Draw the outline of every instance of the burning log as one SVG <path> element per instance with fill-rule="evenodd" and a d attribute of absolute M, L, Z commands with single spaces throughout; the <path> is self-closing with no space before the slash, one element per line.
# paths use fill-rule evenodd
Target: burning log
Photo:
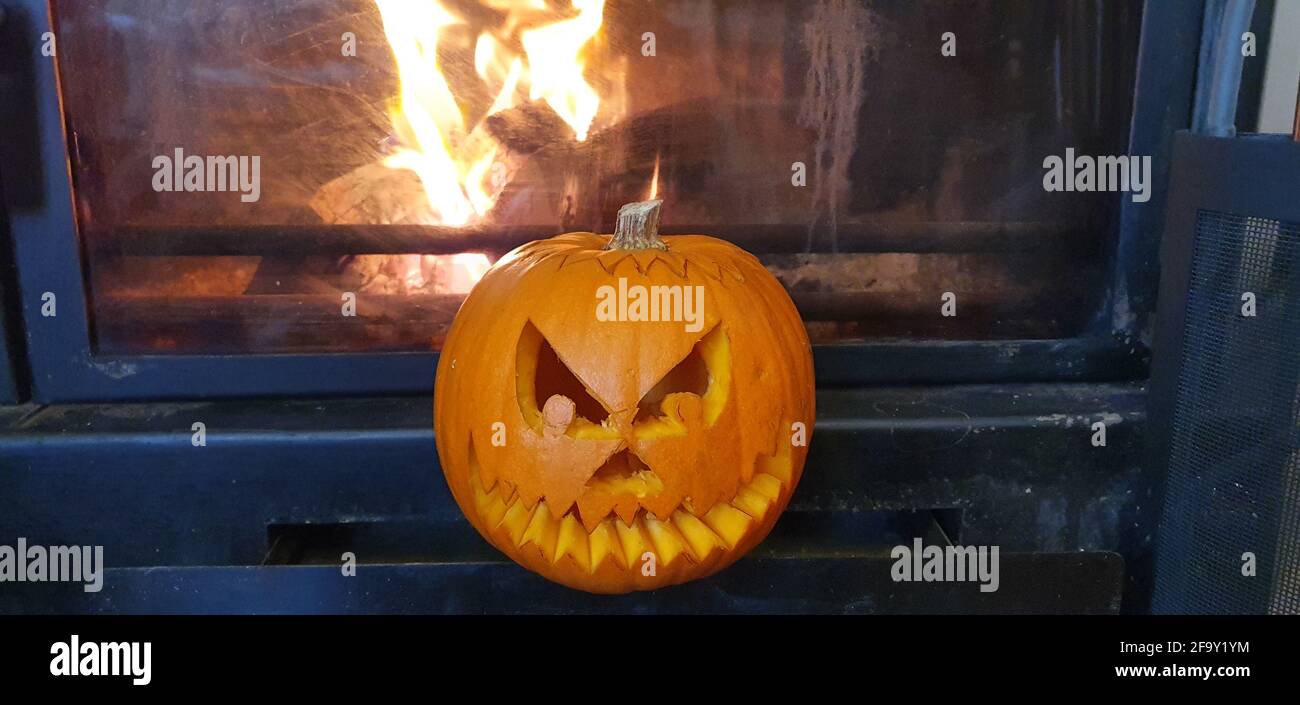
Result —
<path fill-rule="evenodd" d="M 612 227 L 617 210 L 624 203 L 647 199 L 657 160 L 662 164 L 660 189 L 679 177 L 693 180 L 716 171 L 710 160 L 711 148 L 722 136 L 718 118 L 701 105 L 685 102 L 641 113 L 598 131 L 585 141 L 575 142 L 570 131 L 565 139 L 551 140 L 532 153 L 503 191 L 493 213 L 509 213 L 512 221 L 559 223 L 564 230 L 583 229 L 605 232 Z M 673 200 L 676 219 L 705 223 L 718 218 L 717 206 L 679 197 Z M 666 188 L 670 198 L 676 189 Z"/>
<path fill-rule="evenodd" d="M 415 172 L 407 169 L 393 169 L 377 161 L 359 167 L 324 184 L 309 201 L 309 205 L 325 224 L 433 224 L 439 221 L 430 207 L 421 181 Z M 573 133 L 566 123 L 543 101 L 531 101 L 522 105 L 502 111 L 487 118 L 485 127 L 490 135 L 510 152 L 521 155 L 530 155 L 546 147 L 572 141 Z"/>
<path fill-rule="evenodd" d="M 531 101 L 490 116 L 486 121 L 487 132 L 521 163 L 491 214 L 509 213 L 509 220 L 515 222 L 596 228 L 612 222 L 612 213 L 623 203 L 642 197 L 649 186 L 656 157 L 661 156 L 666 175 L 709 170 L 709 165 L 699 163 L 700 155 L 707 155 L 709 143 L 718 137 L 717 119 L 697 105 L 677 104 L 635 116 L 595 133 L 587 141 L 575 142 L 572 129 L 542 101 Z M 437 224 L 416 172 L 405 169 L 392 169 L 377 161 L 337 177 L 320 188 L 309 203 L 325 224 Z M 574 202 L 581 204 L 579 212 L 572 211 Z M 566 218 L 566 197 L 571 209 Z"/>
<path fill-rule="evenodd" d="M 486 128 L 489 134 L 509 151 L 522 155 L 530 155 L 546 147 L 573 141 L 573 130 L 544 101 L 534 100 L 489 116 L 486 120 Z"/>
<path fill-rule="evenodd" d="M 379 162 L 373 162 L 338 177 L 322 186 L 308 203 L 325 224 L 427 224 L 435 221 L 419 178 L 412 170 L 390 168 Z"/>

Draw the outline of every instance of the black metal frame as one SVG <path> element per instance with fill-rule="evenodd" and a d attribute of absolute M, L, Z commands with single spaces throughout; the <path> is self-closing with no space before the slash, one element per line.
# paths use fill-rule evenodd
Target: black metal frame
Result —
<path fill-rule="evenodd" d="M 34 399 L 40 402 L 234 396 L 417 393 L 430 389 L 437 361 L 434 353 L 284 355 L 100 355 L 94 349 L 69 167 L 56 61 L 33 53 L 31 72 L 39 149 L 38 163 L 24 166 L 40 177 L 38 205 L 14 208 L 12 219 Z M 1083 381 L 1141 379 L 1147 372 L 1147 346 L 1142 334 L 1153 311 L 1157 264 L 1155 255 L 1162 215 L 1169 134 L 1189 124 L 1204 3 L 1200 0 L 1147 0 L 1144 11 L 1129 152 L 1154 155 L 1153 197 L 1145 204 L 1123 200 L 1118 219 L 1111 291 L 1084 335 L 1071 339 L 982 342 L 926 341 L 816 347 L 815 359 L 819 384 L 831 386 L 908 382 Z M 49 0 L 12 0 L 8 22 L 22 22 L 33 47 L 42 33 L 51 30 Z M 47 319 L 39 314 L 44 291 L 56 294 L 59 315 Z"/>

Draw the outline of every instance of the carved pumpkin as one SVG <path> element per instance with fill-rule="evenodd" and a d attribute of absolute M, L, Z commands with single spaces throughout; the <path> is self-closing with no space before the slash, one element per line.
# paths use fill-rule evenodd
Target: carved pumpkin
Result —
<path fill-rule="evenodd" d="M 450 330 L 438 365 L 435 408 L 437 446 L 446 478 L 462 511 L 489 542 L 525 567 L 562 584 L 592 592 L 617 593 L 661 587 L 708 575 L 735 561 L 765 537 L 788 502 L 802 472 L 814 416 L 814 384 L 809 340 L 796 310 L 783 288 L 755 257 L 728 243 L 704 235 L 657 237 L 659 201 L 624 206 L 614 237 L 578 232 L 526 244 L 502 258 L 470 293 Z"/>

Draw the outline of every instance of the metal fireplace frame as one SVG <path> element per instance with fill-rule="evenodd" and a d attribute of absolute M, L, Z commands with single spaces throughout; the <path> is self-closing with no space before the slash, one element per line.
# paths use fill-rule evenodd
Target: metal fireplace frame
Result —
<path fill-rule="evenodd" d="M 36 175 L 38 195 L 33 204 L 12 208 L 10 222 L 16 255 L 32 399 L 41 403 L 211 397 L 348 395 L 426 393 L 432 388 L 437 355 L 432 352 L 343 354 L 104 355 L 94 349 L 82 244 L 77 228 L 56 61 L 32 50 L 29 69 L 35 108 L 35 164 L 16 164 L 16 172 Z M 1153 155 L 1153 194 L 1146 204 L 1124 199 L 1106 247 L 1115 246 L 1109 260 L 1111 282 L 1102 305 L 1081 336 L 1059 339 L 972 341 L 911 341 L 817 346 L 814 353 L 818 384 L 825 387 L 926 383 L 1087 382 L 1138 380 L 1147 375 L 1149 352 L 1142 335 L 1154 310 L 1157 273 L 1157 252 L 1171 135 L 1191 120 L 1204 1 L 1147 0 L 1144 7 L 1128 152 Z M 29 47 L 38 47 L 41 34 L 51 30 L 50 0 L 8 0 L 8 23 L 20 23 Z M 45 291 L 57 296 L 57 317 L 41 317 L 40 309 Z M 896 239 L 881 251 L 902 251 Z"/>

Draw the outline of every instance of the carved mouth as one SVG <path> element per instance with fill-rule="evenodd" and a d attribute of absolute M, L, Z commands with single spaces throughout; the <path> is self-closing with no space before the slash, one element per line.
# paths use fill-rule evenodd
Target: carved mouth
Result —
<path fill-rule="evenodd" d="M 587 483 L 585 489 L 627 495 L 640 499 L 658 494 L 664 487 L 662 480 L 628 448 L 616 453 L 606 460 Z"/>
<path fill-rule="evenodd" d="M 530 509 L 517 495 L 504 498 L 500 482 L 490 492 L 481 485 L 477 464 L 471 461 L 470 482 L 477 512 L 492 535 L 518 549 L 534 543 L 553 564 L 568 556 L 586 571 L 593 574 L 604 561 L 612 559 L 625 570 L 639 564 L 644 552 L 653 551 L 660 565 L 669 565 L 680 558 L 701 563 L 716 551 L 734 550 L 789 494 L 792 484 L 792 457 L 787 443 L 776 457 L 759 457 L 754 475 L 729 501 L 717 503 L 702 513 L 687 500 L 665 520 L 639 508 L 629 523 L 614 515 L 605 517 L 588 534 L 575 507 L 558 518 L 541 498 Z M 651 491 L 660 479 L 630 453 L 620 452 L 604 465 L 589 483 L 612 483 L 623 492 Z"/>

